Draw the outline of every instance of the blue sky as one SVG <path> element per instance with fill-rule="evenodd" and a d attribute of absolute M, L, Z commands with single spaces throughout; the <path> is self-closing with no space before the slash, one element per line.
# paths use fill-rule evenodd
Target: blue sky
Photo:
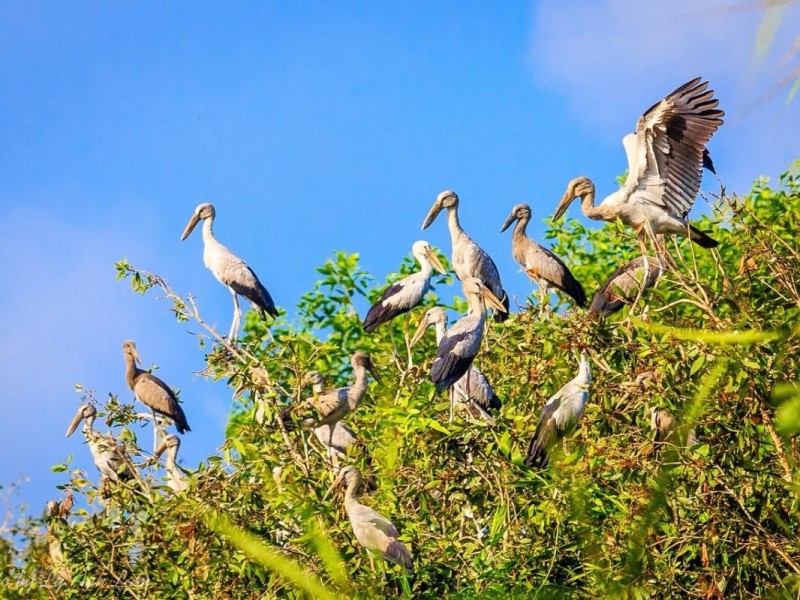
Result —
<path fill-rule="evenodd" d="M 800 6 L 787 8 L 768 56 L 759 61 L 753 50 L 763 12 L 756 3 L 674 1 L 667 4 L 629 0 L 514 3 L 397 2 L 173 3 L 24 2 L 0 2 L 0 118 L 0 305 L 4 334 L 0 340 L 0 484 L 28 478 L 13 502 L 25 502 L 37 513 L 66 476 L 49 471 L 72 451 L 77 465 L 96 473 L 80 437 L 64 440 L 64 431 L 78 405 L 75 383 L 129 400 L 120 344 L 134 338 L 146 365 L 158 363 L 160 377 L 181 390 L 192 432 L 183 438 L 182 457 L 190 467 L 220 446 L 232 392 L 195 375 L 205 364 L 189 326 L 174 323 L 165 303 L 131 294 L 126 283 L 115 282 L 114 263 L 122 258 L 165 277 L 179 293 L 195 293 L 203 316 L 226 332 L 233 312 L 229 294 L 202 265 L 200 235 L 179 243 L 180 234 L 198 202 L 211 201 L 217 206 L 216 236 L 252 266 L 280 305 L 290 311 L 317 278 L 314 269 L 336 250 L 359 251 L 364 268 L 381 278 L 395 269 L 417 238 L 450 251 L 444 221 L 421 233 L 420 224 L 439 191 L 449 187 L 460 193 L 462 225 L 496 259 L 508 291 L 522 299 L 532 288 L 510 256 L 510 235 L 498 231 L 513 204 L 527 201 L 535 213 L 531 234 L 541 238 L 540 218 L 551 214 L 569 179 L 584 173 L 596 181 L 600 198 L 614 189 L 614 178 L 627 167 L 620 139 L 633 128 L 640 113 L 680 84 L 699 74 L 709 79 L 728 116 L 709 147 L 728 190 L 746 191 L 758 175 L 775 176 L 800 154 L 800 100 L 786 104 L 786 91 L 761 99 L 783 75 L 780 62 L 800 29 Z M 140 432 L 147 448 L 149 431 Z"/>

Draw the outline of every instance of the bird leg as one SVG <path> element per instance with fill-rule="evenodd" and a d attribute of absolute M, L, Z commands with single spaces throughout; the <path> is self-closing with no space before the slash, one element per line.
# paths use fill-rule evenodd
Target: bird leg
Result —
<path fill-rule="evenodd" d="M 547 282 L 540 278 L 537 282 L 540 291 L 539 296 L 539 300 L 540 316 L 544 311 L 549 313 L 550 309 L 549 296 L 549 288 Z"/>
<path fill-rule="evenodd" d="M 449 389 L 450 410 L 449 413 L 449 423 L 453 423 L 454 419 L 455 392 L 453 385 Z"/>
<path fill-rule="evenodd" d="M 235 291 L 231 290 L 232 296 L 233 296 L 234 310 L 233 323 L 232 321 L 231 329 L 228 336 L 228 341 L 234 341 L 237 339 L 241 316 L 241 311 L 238 299 L 238 295 Z"/>

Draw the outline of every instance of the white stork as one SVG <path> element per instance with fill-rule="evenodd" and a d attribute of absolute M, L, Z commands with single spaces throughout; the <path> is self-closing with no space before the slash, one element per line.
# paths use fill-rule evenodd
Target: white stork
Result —
<path fill-rule="evenodd" d="M 111 435 L 105 435 L 93 429 L 93 424 L 97 414 L 96 408 L 90 404 L 82 404 L 66 431 L 66 437 L 70 437 L 74 433 L 81 421 L 85 421 L 83 427 L 83 433 L 93 458 L 94 463 L 100 472 L 103 479 L 118 482 L 122 481 L 127 482 L 135 478 L 126 460 L 124 447 L 119 444 Z"/>
<path fill-rule="evenodd" d="M 204 220 L 202 233 L 204 246 L 203 259 L 205 265 L 219 282 L 226 286 L 233 296 L 234 308 L 234 315 L 228 339 L 233 340 L 237 339 L 241 315 L 238 296 L 241 295 L 248 299 L 263 318 L 268 314 L 274 317 L 279 316 L 272 297 L 249 266 L 226 247 L 217 241 L 213 234 L 213 223 L 215 216 L 214 206 L 209 203 L 203 203 L 197 206 L 181 237 L 181 242 L 187 238 L 200 220 Z"/>
<path fill-rule="evenodd" d="M 431 366 L 431 378 L 438 393 L 450 388 L 466 374 L 480 348 L 483 333 L 487 303 L 499 313 L 505 310 L 503 304 L 478 278 L 470 277 L 463 281 L 462 289 L 468 301 L 469 313 L 457 321 L 443 336 L 438 346 L 438 353 Z M 450 418 L 452 422 L 454 407 L 454 393 L 451 389 L 450 408 Z"/>
<path fill-rule="evenodd" d="M 623 308 L 626 303 L 632 303 L 632 299 L 643 291 L 654 286 L 661 273 L 660 267 L 656 259 L 647 257 L 648 265 L 646 269 L 644 265 L 645 257 L 639 257 L 620 267 L 608 278 L 600 289 L 595 293 L 589 310 L 589 314 L 599 314 L 603 319 Z"/>
<path fill-rule="evenodd" d="M 439 194 L 423 223 L 422 230 L 426 229 L 436 218 L 442 209 L 447 209 L 448 225 L 451 237 L 452 251 L 452 266 L 458 278 L 462 283 L 469 277 L 477 277 L 501 302 L 503 309 L 495 311 L 494 318 L 498 321 L 503 321 L 508 317 L 509 299 L 502 285 L 498 269 L 490 256 L 476 243 L 469 236 L 461 227 L 458 216 L 458 209 L 459 199 L 456 193 L 450 190 L 445 190 Z"/>
<path fill-rule="evenodd" d="M 472 363 L 466 373 L 454 384 L 453 389 L 457 398 L 465 403 L 472 414 L 487 419 L 491 419 L 488 410 L 498 410 L 502 407 L 502 403 L 493 390 L 485 375 Z M 411 340 L 410 345 L 414 346 L 423 336 L 428 327 L 433 326 L 435 330 L 437 345 L 441 343 L 446 331 L 448 320 L 445 310 L 440 307 L 433 307 L 426 312 Z"/>
<path fill-rule="evenodd" d="M 512 255 L 528 276 L 540 286 L 540 306 L 548 306 L 547 302 L 549 286 L 553 286 L 564 292 L 572 298 L 578 306 L 583 307 L 586 303 L 586 296 L 583 288 L 560 258 L 551 251 L 530 238 L 526 234 L 526 229 L 531 217 L 531 208 L 526 204 L 522 203 L 515 206 L 501 228 L 501 232 L 505 231 L 512 223 L 517 222 L 512 235 Z"/>
<path fill-rule="evenodd" d="M 341 470 L 331 486 L 326 493 L 326 497 L 333 490 L 344 483 L 346 487 L 344 505 L 355 536 L 359 544 L 367 550 L 371 561 L 373 554 L 378 554 L 386 560 L 399 565 L 406 571 L 411 571 L 413 567 L 412 557 L 406 545 L 397 539 L 400 534 L 396 526 L 373 509 L 358 502 L 357 495 L 362 482 L 361 474 L 355 466 L 347 466 Z"/>
<path fill-rule="evenodd" d="M 533 466 L 545 467 L 549 460 L 548 453 L 551 447 L 571 429 L 583 415 L 589 395 L 589 388 L 591 380 L 591 369 L 586 356 L 582 353 L 580 359 L 580 365 L 578 375 L 554 394 L 545 404 L 538 422 L 536 430 L 530 444 L 527 457 L 524 462 L 528 466 Z"/>
<path fill-rule="evenodd" d="M 154 448 L 158 448 L 158 428 L 156 420 L 156 412 L 173 420 L 179 433 L 184 434 L 190 430 L 185 414 L 179 403 L 174 391 L 163 381 L 149 372 L 137 367 L 136 362 L 142 363 L 134 341 L 128 340 L 123 343 L 123 353 L 126 365 L 126 379 L 128 387 L 133 391 L 136 398 L 152 410 L 154 433 Z"/>
<path fill-rule="evenodd" d="M 434 268 L 444 275 L 446 271 L 428 243 L 424 241 L 416 241 L 412 247 L 412 252 L 420 265 L 420 270 L 389 286 L 369 310 L 363 322 L 364 331 L 371 332 L 381 324 L 387 322 L 417 306 L 422 300 L 430 287 L 430 283 Z"/>
<path fill-rule="evenodd" d="M 652 107 L 638 120 L 636 132 L 625 136 L 623 143 L 628 158 L 628 174 L 624 185 L 595 206 L 595 185 L 586 177 L 579 177 L 571 181 L 552 218 L 557 221 L 576 197 L 582 198 L 582 211 L 586 217 L 597 220 L 614 221 L 618 219 L 635 229 L 645 255 L 644 240 L 648 236 L 656 247 L 655 236 L 659 234 L 687 235 L 700 246 L 712 249 L 719 243 L 689 223 L 687 216 L 695 201 L 700 185 L 703 166 L 712 167 L 705 146 L 723 121 L 724 112 L 718 109 L 718 100 L 713 97 L 713 90 L 707 90 L 708 83 L 695 78 L 680 87 Z"/>
<path fill-rule="evenodd" d="M 173 434 L 164 437 L 161 443 L 153 455 L 152 461 L 158 460 L 166 450 L 167 453 L 165 467 L 169 477 L 168 484 L 170 488 L 177 492 L 181 492 L 187 490 L 187 485 L 183 475 L 177 465 L 177 455 L 181 442 L 179 437 Z"/>

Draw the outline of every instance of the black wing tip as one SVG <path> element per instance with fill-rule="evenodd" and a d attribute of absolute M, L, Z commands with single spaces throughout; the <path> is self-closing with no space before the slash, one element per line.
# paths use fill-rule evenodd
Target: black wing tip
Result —
<path fill-rule="evenodd" d="M 493 320 L 496 322 L 505 322 L 509 318 L 510 314 L 510 301 L 507 292 L 503 290 L 502 298 L 500 298 L 501 302 L 505 308 L 505 312 L 493 311 Z"/>
<path fill-rule="evenodd" d="M 712 160 L 709 152 L 707 148 L 704 147 L 702 157 L 702 167 L 709 171 L 715 175 L 717 174 Z"/>
<path fill-rule="evenodd" d="M 544 468 L 548 463 L 548 456 L 544 447 L 540 444 L 538 439 L 534 437 L 531 442 L 527 457 L 524 462 L 524 465 L 533 468 Z"/>
<path fill-rule="evenodd" d="M 719 244 L 719 242 L 704 232 L 690 224 L 691 240 L 700 246 L 707 249 L 716 248 Z"/>

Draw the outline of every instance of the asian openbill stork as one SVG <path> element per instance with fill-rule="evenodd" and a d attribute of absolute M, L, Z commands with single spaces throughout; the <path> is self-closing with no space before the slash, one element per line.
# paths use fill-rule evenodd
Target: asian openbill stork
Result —
<path fill-rule="evenodd" d="M 477 277 L 469 277 L 462 282 L 462 288 L 469 305 L 469 313 L 457 321 L 444 335 L 438 345 L 438 353 L 431 366 L 431 378 L 438 393 L 450 388 L 466 374 L 479 350 L 482 339 L 487 305 L 500 313 L 506 309 L 498 299 Z M 450 420 L 453 421 L 455 392 L 451 389 L 450 404 Z"/>
<path fill-rule="evenodd" d="M 170 488 L 177 492 L 181 492 L 186 490 L 187 486 L 186 482 L 177 464 L 177 455 L 181 442 L 179 437 L 173 434 L 164 437 L 161 443 L 153 455 L 153 460 L 158 460 L 166 450 L 166 457 L 165 468 L 169 478 L 167 482 Z"/>
<path fill-rule="evenodd" d="M 502 403 L 493 390 L 485 375 L 472 363 L 467 371 L 453 386 L 456 398 L 463 401 L 472 414 L 487 419 L 492 419 L 488 410 L 498 410 L 502 407 Z M 433 307 L 426 312 L 411 340 L 410 346 L 414 346 L 424 335 L 428 327 L 433 326 L 435 330 L 437 345 L 441 343 L 446 331 L 448 323 L 448 318 L 444 309 L 440 307 Z"/>
<path fill-rule="evenodd" d="M 128 340 L 123 343 L 123 353 L 126 365 L 126 379 L 128 387 L 133 391 L 136 398 L 152 410 L 154 430 L 154 449 L 158 447 L 158 427 L 156 421 L 156 413 L 160 414 L 173 420 L 179 433 L 184 434 L 190 430 L 185 414 L 179 403 L 174 391 L 163 381 L 149 372 L 139 368 L 136 363 L 142 363 L 134 341 Z"/>
<path fill-rule="evenodd" d="M 589 309 L 589 314 L 599 314 L 603 319 L 622 309 L 625 304 L 631 304 L 645 290 L 653 287 L 661 273 L 661 268 L 656 259 L 647 257 L 648 267 L 644 267 L 645 257 L 638 257 L 617 269 L 605 282 L 601 288 L 595 294 Z"/>
<path fill-rule="evenodd" d="M 187 238 L 200 220 L 204 220 L 202 232 L 204 248 L 203 259 L 205 265 L 219 282 L 226 286 L 233 296 L 234 314 L 228 340 L 235 340 L 238 335 L 241 313 L 238 296 L 241 295 L 248 299 L 264 320 L 267 314 L 277 318 L 278 313 L 270 294 L 249 266 L 226 247 L 217 241 L 213 233 L 213 223 L 215 216 L 214 206 L 210 203 L 203 203 L 197 206 L 181 237 L 181 242 Z"/>
<path fill-rule="evenodd" d="M 530 238 L 526 234 L 526 229 L 531 217 L 531 209 L 526 203 L 520 203 L 513 207 L 511 212 L 501 228 L 501 232 L 505 231 L 512 223 L 517 222 L 512 235 L 512 255 L 525 272 L 540 287 L 540 306 L 550 306 L 547 302 L 549 286 L 553 286 L 564 292 L 572 298 L 578 306 L 583 307 L 586 303 L 586 295 L 583 288 L 560 258 L 551 251 Z"/>
<path fill-rule="evenodd" d="M 344 483 L 345 490 L 344 506 L 357 541 L 363 547 L 367 550 L 371 563 L 373 554 L 378 554 L 386 560 L 401 566 L 405 570 L 410 572 L 413 568 L 412 556 L 405 544 L 397 539 L 400 533 L 395 525 L 373 509 L 358 502 L 357 495 L 362 483 L 361 473 L 355 466 L 347 466 L 341 470 L 331 486 L 324 495 L 327 496 L 333 490 Z"/>
<path fill-rule="evenodd" d="M 623 143 L 628 161 L 628 173 L 624 185 L 595 206 L 595 187 L 591 180 L 584 176 L 571 180 L 552 218 L 558 221 L 575 198 L 581 198 L 582 211 L 586 217 L 597 220 L 614 221 L 618 219 L 635 229 L 639 237 L 642 253 L 646 254 L 645 239 L 649 237 L 657 251 L 656 234 L 674 234 L 687 236 L 702 247 L 713 248 L 719 243 L 689 223 L 687 216 L 695 201 L 700 185 L 704 165 L 710 166 L 710 160 L 704 157 L 706 145 L 723 121 L 724 111 L 717 109 L 718 101 L 708 89 L 708 83 L 698 77 L 679 87 L 665 98 L 651 107 L 638 121 L 635 133 L 625 136 Z"/>
<path fill-rule="evenodd" d="M 665 409 L 660 409 L 654 406 L 650 410 L 650 426 L 653 432 L 653 442 L 657 450 L 666 443 L 680 444 L 678 424 L 670 412 Z M 697 443 L 697 436 L 694 428 L 691 428 L 686 434 L 686 440 L 685 447 L 689 447 Z"/>
<path fill-rule="evenodd" d="M 430 287 L 430 283 L 434 268 L 444 275 L 446 271 L 429 244 L 424 241 L 416 241 L 412 247 L 412 252 L 420 265 L 420 270 L 389 286 L 369 310 L 363 322 L 364 331 L 371 332 L 381 324 L 387 322 L 417 306 L 423 299 Z"/>
<path fill-rule="evenodd" d="M 579 372 L 576 377 L 556 392 L 545 404 L 538 422 L 536 430 L 530 444 L 527 457 L 524 462 L 528 467 L 545 467 L 549 460 L 548 452 L 553 445 L 574 427 L 583 414 L 589 395 L 589 388 L 591 380 L 591 371 L 589 363 L 584 353 L 581 353 Z"/>
<path fill-rule="evenodd" d="M 439 194 L 421 226 L 423 230 L 429 226 L 443 209 L 447 210 L 448 225 L 451 237 L 452 251 L 451 264 L 459 280 L 463 283 L 467 278 L 475 277 L 481 280 L 501 302 L 503 309 L 494 311 L 494 320 L 503 321 L 508 318 L 509 298 L 502 285 L 498 269 L 489 254 L 476 244 L 461 227 L 458 216 L 459 199 L 456 193 L 450 190 L 445 190 Z"/>
<path fill-rule="evenodd" d="M 103 479 L 118 482 L 126 482 L 131 480 L 135 477 L 130 468 L 125 453 L 125 449 L 109 434 L 102 434 L 93 428 L 97 413 L 97 409 L 92 404 L 82 404 L 67 429 L 65 437 L 70 437 L 75 431 L 80 423 L 84 421 L 82 430 L 95 464 Z"/>

